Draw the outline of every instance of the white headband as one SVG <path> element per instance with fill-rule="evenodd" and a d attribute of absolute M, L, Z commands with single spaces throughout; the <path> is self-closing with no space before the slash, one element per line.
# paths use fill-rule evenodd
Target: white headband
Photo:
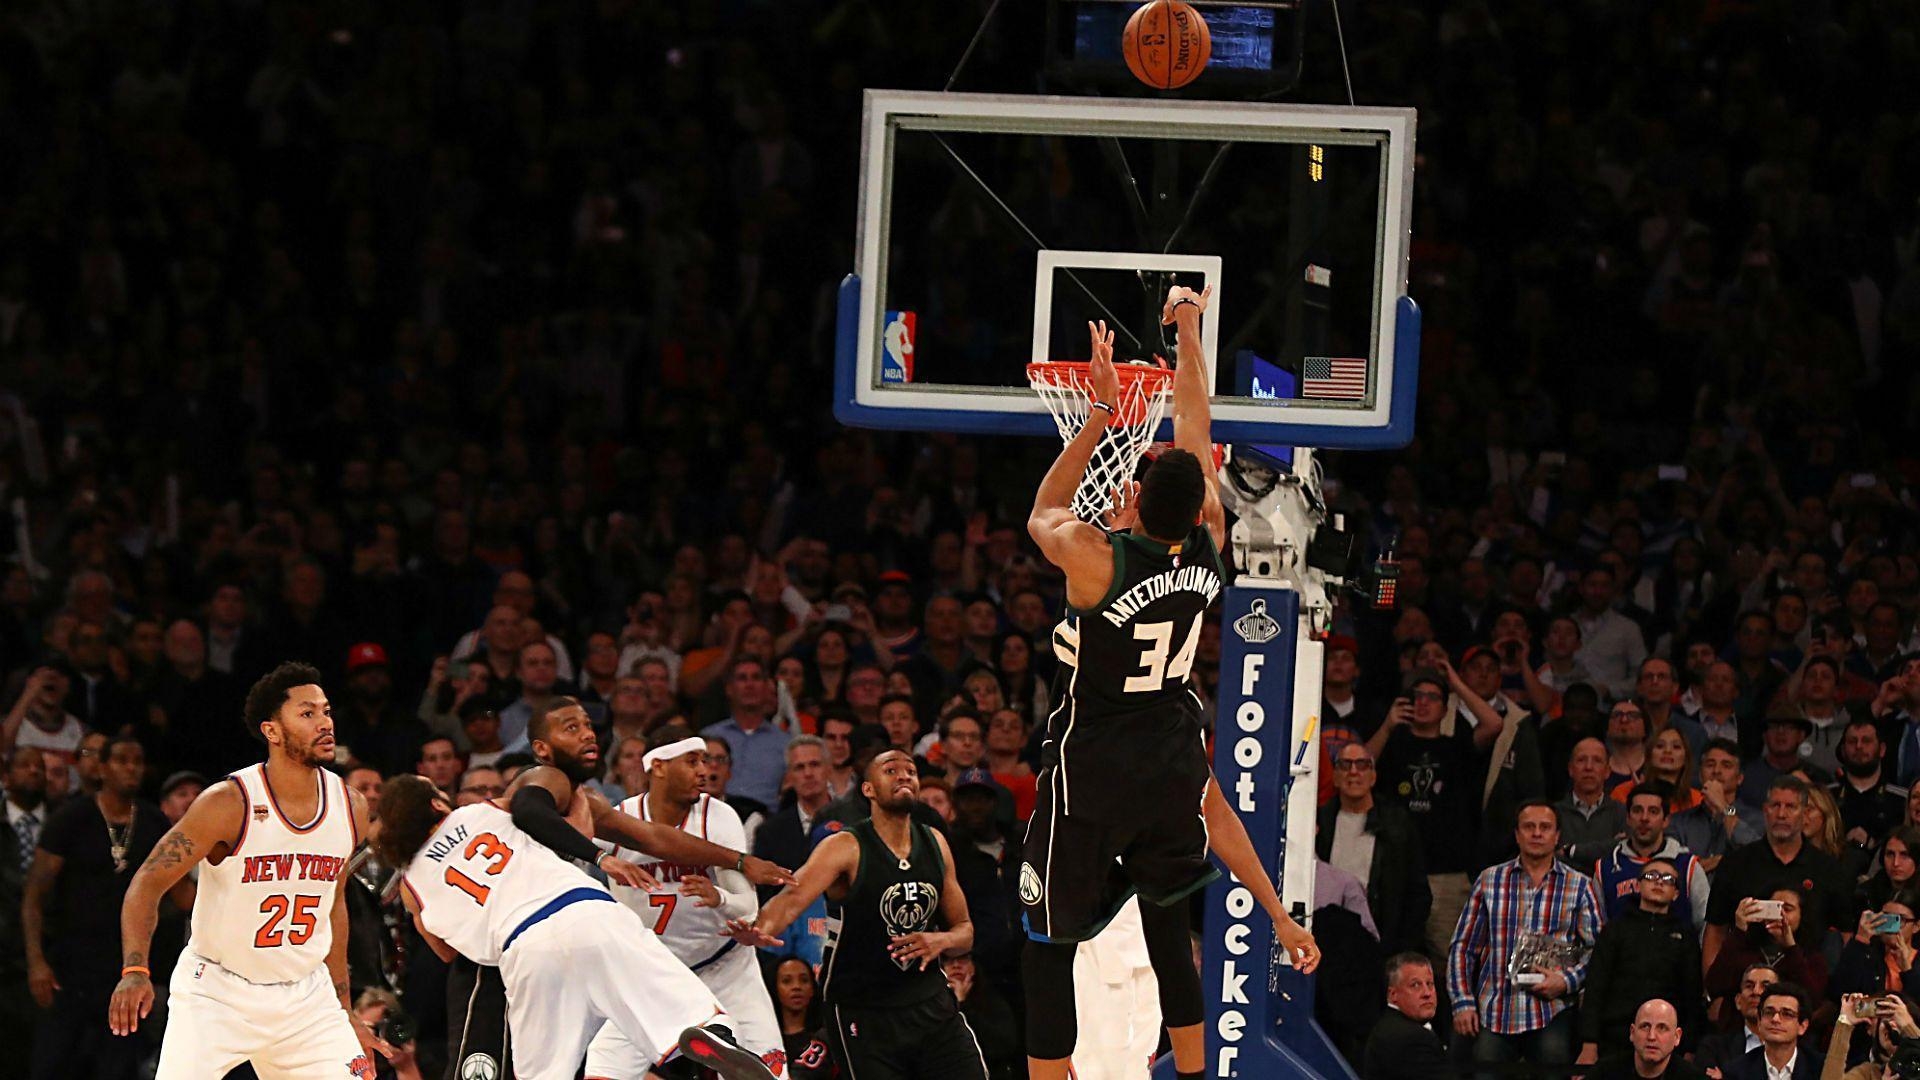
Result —
<path fill-rule="evenodd" d="M 693 736 L 657 748 L 646 753 L 643 758 L 643 768 L 650 770 L 658 762 L 675 758 L 690 753 L 706 751 L 706 739 Z"/>

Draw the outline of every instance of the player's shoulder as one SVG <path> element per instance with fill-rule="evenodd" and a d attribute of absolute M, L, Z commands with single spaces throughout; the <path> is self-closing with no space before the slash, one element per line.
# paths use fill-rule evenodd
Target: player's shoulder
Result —
<path fill-rule="evenodd" d="M 715 798 L 710 795 L 702 794 L 700 798 L 700 811 L 710 823 L 729 824 L 738 827 L 745 828 L 737 810 L 723 799 Z"/>

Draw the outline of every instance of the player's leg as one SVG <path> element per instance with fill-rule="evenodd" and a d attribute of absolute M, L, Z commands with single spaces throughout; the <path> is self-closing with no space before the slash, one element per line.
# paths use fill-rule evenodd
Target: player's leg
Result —
<path fill-rule="evenodd" d="M 596 905 L 590 916 L 580 911 L 590 905 L 579 905 L 550 919 L 577 930 L 564 949 L 574 979 L 587 994 L 596 1015 L 615 1025 L 639 1053 L 661 1063 L 678 1051 L 730 1079 L 772 1077 L 758 1056 L 740 1047 L 731 1034 L 731 1019 L 711 992 L 626 906 L 616 907 L 610 917 Z"/>
<path fill-rule="evenodd" d="M 250 1057 L 255 1071 L 262 1080 L 371 1080 L 375 1073 L 374 1055 L 362 1049 L 349 1017 L 334 992 L 329 972 L 324 966 L 294 985 L 272 989 L 272 1012 L 255 1019 L 260 1046 Z"/>
<path fill-rule="evenodd" d="M 642 1056 L 615 1024 L 609 1022 L 604 1024 L 591 1040 L 587 1050 L 583 1080 L 634 1080 L 647 1076 L 654 1059 Z"/>
<path fill-rule="evenodd" d="M 943 992 L 919 1004 L 896 1010 L 896 1019 L 905 1030 L 900 1033 L 901 1042 L 914 1050 L 913 1075 L 924 1080 L 987 1080 L 987 1067 L 977 1038 L 960 1010 L 958 1002 L 950 992 Z"/>
<path fill-rule="evenodd" d="M 1036 1080 L 1058 1080 L 1067 1076 L 1078 1032 L 1072 968 L 1078 942 L 1096 936 L 1126 900 L 1130 887 L 1120 873 L 1114 832 L 1080 818 L 1060 814 L 1049 782 L 1036 806 L 1024 849 L 1019 885 L 1028 940 L 1022 960 L 1027 1019 L 1026 1032 L 1030 1076 Z"/>
<path fill-rule="evenodd" d="M 599 974 L 582 968 L 586 954 L 598 943 L 588 935 L 590 926 L 570 917 L 589 907 L 603 915 L 609 908 L 625 911 L 613 904 L 582 904 L 567 907 L 522 932 L 502 957 L 500 970 L 507 992 L 509 1029 L 513 1032 L 512 1061 L 516 1076 L 523 1080 L 573 1080 L 591 1040 L 607 1017 L 594 1007 L 592 982 Z"/>
<path fill-rule="evenodd" d="M 911 1048 L 899 1046 L 902 1039 L 887 1015 L 894 1010 L 853 1008 L 835 1005 L 827 1012 L 829 1052 L 837 1063 L 842 1074 L 854 1080 L 919 1080 L 919 1074 L 912 1068 Z"/>
<path fill-rule="evenodd" d="M 456 1077 L 485 1076 L 498 1080 L 513 1080 L 504 983 L 497 967 L 479 965 L 463 957 L 457 957 L 449 969 L 447 990 L 448 1056 Z"/>
<path fill-rule="evenodd" d="M 784 1062 L 784 1041 L 765 979 L 752 948 L 737 946 L 696 972 L 728 1015 L 735 1040 L 742 1046 L 758 1055 L 772 1067 L 776 1059 Z"/>
<path fill-rule="evenodd" d="M 1159 991 L 1162 1016 L 1172 1042 L 1178 1076 L 1199 1075 L 1205 1068 L 1204 1024 L 1205 1010 L 1199 974 L 1192 961 L 1188 898 L 1220 875 L 1208 860 L 1205 821 L 1197 812 L 1173 815 L 1154 823 L 1134 838 L 1121 858 L 1127 874 L 1139 892 L 1142 932 Z"/>
<path fill-rule="evenodd" d="M 218 1080 L 247 1059 L 250 1051 L 260 1044 L 258 998 L 252 996 L 253 988 L 189 952 L 183 954 L 169 983 L 168 1016 L 155 1080 Z"/>

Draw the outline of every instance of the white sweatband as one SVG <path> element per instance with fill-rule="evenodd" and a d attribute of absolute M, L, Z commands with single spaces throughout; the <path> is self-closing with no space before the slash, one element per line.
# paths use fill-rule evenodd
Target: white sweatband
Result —
<path fill-rule="evenodd" d="M 643 768 L 650 770 L 654 764 L 695 752 L 704 753 L 707 747 L 706 739 L 694 736 L 648 751 L 643 757 Z"/>

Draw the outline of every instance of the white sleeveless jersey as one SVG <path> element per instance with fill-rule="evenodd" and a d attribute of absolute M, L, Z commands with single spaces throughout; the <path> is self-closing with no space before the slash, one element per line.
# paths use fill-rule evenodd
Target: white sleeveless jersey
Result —
<path fill-rule="evenodd" d="M 403 884 L 415 898 L 425 928 L 477 964 L 498 965 L 510 937 L 533 913 L 572 890 L 585 889 L 607 896 L 606 889 L 569 861 L 536 841 L 513 824 L 511 814 L 488 801 L 453 810 L 440 824 L 406 868 Z"/>
<path fill-rule="evenodd" d="M 243 795 L 242 832 L 232 850 L 220 863 L 201 866 L 191 920 L 190 951 L 253 983 L 281 983 L 301 980 L 325 963 L 332 941 L 332 916 L 337 885 L 360 838 L 353 820 L 350 796 L 342 779 L 325 770 L 314 770 L 319 789 L 318 808 L 312 821 L 298 826 L 287 819 L 267 782 L 263 763 L 237 771 L 228 778 Z"/>
<path fill-rule="evenodd" d="M 689 874 L 713 879 L 717 868 L 666 862 L 655 856 L 601 842 L 617 857 L 646 869 L 661 883 L 658 890 L 640 890 L 615 883 L 610 886 L 615 897 L 637 913 L 680 961 L 690 967 L 698 967 L 726 949 L 725 920 L 718 908 L 700 906 L 693 896 L 680 892 L 679 882 Z M 730 805 L 703 794 L 689 812 L 680 829 L 723 847 L 743 852 L 747 847 L 742 821 Z M 650 822 L 644 795 L 630 797 L 618 806 L 622 812 Z"/>

